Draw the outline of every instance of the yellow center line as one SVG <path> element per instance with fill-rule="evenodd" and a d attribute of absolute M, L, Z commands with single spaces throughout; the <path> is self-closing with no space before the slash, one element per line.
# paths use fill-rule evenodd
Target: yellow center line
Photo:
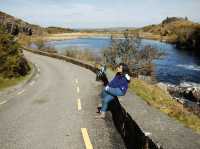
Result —
<path fill-rule="evenodd" d="M 93 149 L 93 147 L 90 140 L 88 133 L 86 128 L 81 128 L 83 138 L 85 143 L 86 149 Z"/>
<path fill-rule="evenodd" d="M 80 111 L 82 109 L 81 104 L 81 100 L 79 99 L 77 99 L 78 111 Z"/>

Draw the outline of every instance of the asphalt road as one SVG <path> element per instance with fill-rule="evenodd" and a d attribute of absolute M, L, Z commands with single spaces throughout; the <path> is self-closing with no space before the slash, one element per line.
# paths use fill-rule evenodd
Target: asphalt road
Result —
<path fill-rule="evenodd" d="M 83 149 L 87 147 L 89 149 L 125 149 L 124 144 L 114 126 L 108 113 L 107 120 L 95 119 L 96 113 L 96 106 L 100 99 L 98 95 L 100 91 L 101 85 L 95 81 L 95 74 L 88 70 L 64 61 L 33 54 L 28 52 L 24 52 L 27 59 L 37 65 L 37 73 L 30 82 L 23 87 L 13 92 L 1 97 L 0 104 L 0 149 Z"/>

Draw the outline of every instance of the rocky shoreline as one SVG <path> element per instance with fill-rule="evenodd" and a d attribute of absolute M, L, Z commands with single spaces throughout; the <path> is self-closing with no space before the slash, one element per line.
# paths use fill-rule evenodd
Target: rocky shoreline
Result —
<path fill-rule="evenodd" d="M 172 99 L 176 100 L 178 102 L 184 106 L 184 107 L 188 108 L 193 111 L 200 116 L 200 84 L 193 83 L 189 83 L 185 82 L 178 85 L 177 85 L 162 83 L 161 82 L 156 85 L 163 89 L 171 95 Z"/>

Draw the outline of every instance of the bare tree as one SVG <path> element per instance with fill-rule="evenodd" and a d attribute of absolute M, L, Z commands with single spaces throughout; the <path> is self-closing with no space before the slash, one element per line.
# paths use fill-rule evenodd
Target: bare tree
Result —
<path fill-rule="evenodd" d="M 154 70 L 148 70 L 153 68 L 152 65 L 152 61 L 155 59 L 160 57 L 161 55 L 161 53 L 157 50 L 154 48 L 150 46 L 146 46 L 143 48 L 141 48 L 141 40 L 138 35 L 137 33 L 129 35 L 128 32 L 125 32 L 124 34 L 124 38 L 113 38 L 113 36 L 111 36 L 111 46 L 103 51 L 104 61 L 106 64 L 112 67 L 115 67 L 118 63 L 122 62 L 128 64 L 129 68 L 133 71 L 131 72 L 135 71 L 134 68 L 137 67 L 136 71 L 138 71 L 143 70 L 140 72 L 147 71 L 149 72 L 147 73 L 145 72 L 143 73 L 148 74 L 152 71 Z"/>

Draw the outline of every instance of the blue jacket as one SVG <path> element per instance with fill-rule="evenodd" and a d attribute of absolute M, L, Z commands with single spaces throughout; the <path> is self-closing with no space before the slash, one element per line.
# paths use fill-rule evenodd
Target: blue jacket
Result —
<path fill-rule="evenodd" d="M 116 75 L 111 82 L 109 82 L 108 86 L 112 88 L 120 88 L 121 90 L 124 94 L 124 96 L 128 88 L 128 81 L 125 77 L 125 76 L 118 73 Z"/>

